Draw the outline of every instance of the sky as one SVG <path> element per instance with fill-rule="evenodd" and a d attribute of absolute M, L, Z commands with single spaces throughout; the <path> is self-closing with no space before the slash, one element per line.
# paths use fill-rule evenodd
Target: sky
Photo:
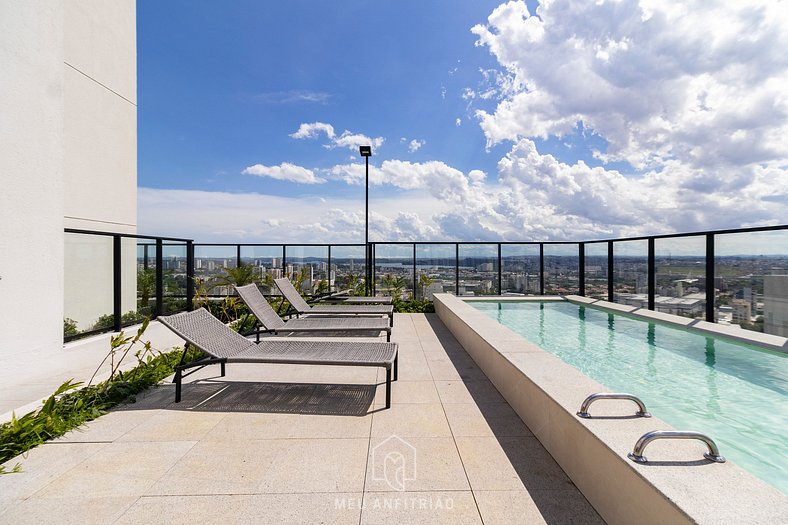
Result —
<path fill-rule="evenodd" d="M 516 241 L 583 240 L 788 223 L 788 2 L 711 0 L 680 2 L 634 0 L 491 2 L 481 0 L 289 2 L 173 0 L 137 0 L 138 106 L 138 229 L 139 233 L 191 238 L 198 242 L 255 243 L 364 243 L 365 167 L 357 146 L 371 145 L 369 184 L 369 236 L 371 241 Z"/>

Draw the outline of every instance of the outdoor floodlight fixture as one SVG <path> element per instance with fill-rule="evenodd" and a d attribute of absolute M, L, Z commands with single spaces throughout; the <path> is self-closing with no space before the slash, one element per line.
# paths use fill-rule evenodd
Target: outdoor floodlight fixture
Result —
<path fill-rule="evenodd" d="M 367 157 L 371 156 L 371 146 L 360 146 L 359 148 L 359 152 L 362 157 Z"/>

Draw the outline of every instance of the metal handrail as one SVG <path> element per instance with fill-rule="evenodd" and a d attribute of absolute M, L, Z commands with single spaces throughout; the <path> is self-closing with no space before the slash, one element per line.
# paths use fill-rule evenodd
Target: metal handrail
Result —
<path fill-rule="evenodd" d="M 653 441 L 660 439 L 696 439 L 704 442 L 708 446 L 708 451 L 703 454 L 704 458 L 714 462 L 723 463 L 727 460 L 720 454 L 716 443 L 708 436 L 699 432 L 691 431 L 678 431 L 668 430 L 658 431 L 649 432 L 640 437 L 636 443 L 632 452 L 628 454 L 628 458 L 637 463 L 646 463 L 647 459 L 643 454 L 646 446 Z"/>
<path fill-rule="evenodd" d="M 578 416 L 584 418 L 589 418 L 593 417 L 587 412 L 591 404 L 598 400 L 603 399 L 628 400 L 637 404 L 639 409 L 634 416 L 650 418 L 652 416 L 647 410 L 644 403 L 637 396 L 626 393 L 596 393 L 588 396 L 581 405 L 580 409 L 577 413 Z"/>

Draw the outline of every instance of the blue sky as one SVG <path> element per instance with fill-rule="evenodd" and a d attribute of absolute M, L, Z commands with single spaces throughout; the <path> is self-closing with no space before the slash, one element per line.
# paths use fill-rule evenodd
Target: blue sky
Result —
<path fill-rule="evenodd" d="M 370 234 L 373 240 L 515 240 L 587 238 L 784 222 L 788 191 L 785 137 L 788 110 L 779 83 L 788 79 L 786 61 L 768 50 L 786 48 L 785 6 L 720 3 L 673 8 L 646 1 L 524 3 L 475 1 L 405 2 L 229 2 L 137 0 L 139 231 L 219 242 L 355 242 L 363 239 L 363 190 L 357 144 L 373 142 Z"/>

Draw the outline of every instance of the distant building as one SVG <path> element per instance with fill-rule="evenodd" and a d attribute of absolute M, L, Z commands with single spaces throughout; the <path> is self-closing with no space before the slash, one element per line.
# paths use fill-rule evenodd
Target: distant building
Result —
<path fill-rule="evenodd" d="M 494 264 L 490 262 L 486 263 L 483 263 L 477 266 L 477 270 L 483 272 L 490 272 L 494 271 Z"/>
<path fill-rule="evenodd" d="M 788 275 L 766 275 L 764 279 L 763 310 L 763 315 L 764 323 L 763 328 L 765 333 L 786 337 L 788 337 Z"/>
<path fill-rule="evenodd" d="M 752 323 L 752 304 L 750 300 L 746 299 L 734 299 L 731 301 L 732 313 L 732 323 L 737 324 L 748 323 Z"/>

